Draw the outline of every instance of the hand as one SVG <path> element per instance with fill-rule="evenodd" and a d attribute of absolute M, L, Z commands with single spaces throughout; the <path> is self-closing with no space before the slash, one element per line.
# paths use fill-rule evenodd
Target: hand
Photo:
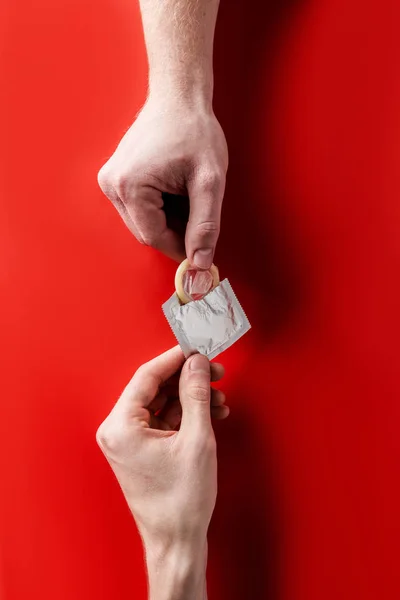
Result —
<path fill-rule="evenodd" d="M 220 390 L 210 389 L 210 381 L 219 380 L 223 375 L 222 365 L 212 364 L 202 355 L 194 355 L 185 362 L 182 351 L 176 347 L 139 368 L 113 409 L 97 431 L 97 439 L 118 480 L 135 519 L 146 549 L 150 586 L 154 591 L 153 598 L 171 597 L 158 595 L 155 590 L 166 588 L 192 590 L 189 598 L 203 598 L 207 531 L 215 504 L 217 491 L 217 471 L 216 444 L 210 417 L 225 418 L 230 410 L 224 405 L 225 397 Z"/>
<path fill-rule="evenodd" d="M 185 253 L 193 265 L 206 269 L 211 266 L 220 228 L 220 218 L 228 160 L 228 154 L 225 136 L 211 108 L 206 108 L 201 102 L 197 103 L 150 97 L 134 123 L 123 138 L 114 154 L 98 173 L 99 186 L 115 206 L 126 224 L 139 242 L 153 247 L 179 261 L 185 259 Z M 175 218 L 181 209 L 182 199 L 185 195 L 189 197 L 190 212 L 182 210 L 183 227 Z M 171 220 L 165 202 L 166 194 L 172 198 Z M 185 235 L 185 225 L 189 217 Z"/>

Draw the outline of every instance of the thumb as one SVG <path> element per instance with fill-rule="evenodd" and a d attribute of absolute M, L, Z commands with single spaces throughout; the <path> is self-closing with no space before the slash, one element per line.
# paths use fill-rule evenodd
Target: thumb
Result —
<path fill-rule="evenodd" d="M 180 379 L 179 390 L 180 400 L 182 408 L 182 414 L 181 431 L 189 430 L 192 432 L 197 429 L 203 430 L 211 427 L 210 402 L 210 364 L 207 358 L 200 354 L 196 354 L 188 359 L 183 367 Z"/>
<path fill-rule="evenodd" d="M 215 249 L 219 235 L 222 203 L 225 185 L 225 177 L 220 177 L 215 175 L 211 175 L 205 180 L 201 180 L 193 181 L 189 187 L 188 191 L 190 200 L 190 211 L 189 220 L 187 225 L 185 242 L 186 248 L 186 253 L 190 263 L 202 269 L 209 269 L 213 261 Z"/>

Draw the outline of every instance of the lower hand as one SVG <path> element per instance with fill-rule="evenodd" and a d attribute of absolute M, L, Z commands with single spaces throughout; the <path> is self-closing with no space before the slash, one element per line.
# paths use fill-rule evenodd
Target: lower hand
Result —
<path fill-rule="evenodd" d="M 135 519 L 144 543 L 150 583 L 150 597 L 155 600 L 163 598 L 203 598 L 205 587 L 206 541 L 208 527 L 215 505 L 217 490 L 217 470 L 216 443 L 210 417 L 225 418 L 230 410 L 224 405 L 225 397 L 221 391 L 210 388 L 210 382 L 220 379 L 223 374 L 222 365 L 211 364 L 204 356 L 194 355 L 185 362 L 181 349 L 176 347 L 139 368 L 113 409 L 97 431 L 97 439 L 118 480 Z"/>

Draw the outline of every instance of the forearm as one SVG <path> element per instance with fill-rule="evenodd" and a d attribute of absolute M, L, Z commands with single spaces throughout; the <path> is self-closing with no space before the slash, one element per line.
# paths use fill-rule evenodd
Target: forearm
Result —
<path fill-rule="evenodd" d="M 214 33 L 219 3 L 219 0 L 140 0 L 149 65 L 149 89 L 151 95 L 169 95 L 189 101 L 201 102 L 211 107 L 213 88 L 213 67 L 212 62 Z"/>
<path fill-rule="evenodd" d="M 146 546 L 146 559 L 149 583 L 149 600 L 207 600 L 206 584 L 207 542 L 203 542 L 192 546 L 175 545 L 165 550 L 159 550 Z"/>

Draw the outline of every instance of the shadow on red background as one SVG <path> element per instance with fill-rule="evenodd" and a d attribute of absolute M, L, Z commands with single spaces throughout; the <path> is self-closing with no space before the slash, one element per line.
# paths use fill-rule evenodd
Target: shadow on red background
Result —
<path fill-rule="evenodd" d="M 215 41 L 215 87 L 214 108 L 227 136 L 230 155 L 230 162 L 223 214 L 223 222 L 217 260 L 223 270 L 234 269 L 236 279 L 257 291 L 257 301 L 255 305 L 255 330 L 270 338 L 299 308 L 301 299 L 301 285 L 298 267 L 284 218 L 280 211 L 280 192 L 275 184 L 276 159 L 273 136 L 276 127 L 274 123 L 279 117 L 275 105 L 276 91 L 274 87 L 278 70 L 285 67 L 282 58 L 282 48 L 287 40 L 293 20 L 300 6 L 304 6 L 307 0 L 257 0 L 250 5 L 244 0 L 239 0 L 231 4 L 221 2 Z"/>
<path fill-rule="evenodd" d="M 269 343 L 286 328 L 301 306 L 303 292 L 299 269 L 284 219 L 279 208 L 279 195 L 274 185 L 275 164 L 272 130 L 276 112 L 273 106 L 275 73 L 279 66 L 280 52 L 297 10 L 307 0 L 257 0 L 251 3 L 245 0 L 221 3 L 217 26 L 214 57 L 215 73 L 214 108 L 226 134 L 230 155 L 230 163 L 223 212 L 222 228 L 216 261 L 222 273 L 235 271 L 235 283 L 244 306 L 251 306 L 253 332 L 260 344 Z M 254 433 L 254 421 L 258 416 L 242 405 L 252 401 L 243 379 L 251 378 L 251 358 L 247 363 L 248 374 L 236 373 L 231 394 L 237 399 L 235 409 L 227 423 L 217 428 L 219 465 L 219 497 L 211 528 L 209 554 L 213 585 L 220 585 L 220 598 L 228 573 L 230 599 L 277 600 L 283 599 L 281 561 L 284 527 L 281 511 L 279 468 L 274 456 L 273 444 L 269 444 L 267 426 L 262 449 Z M 267 166 L 262 168 L 258 155 Z M 259 387 L 260 401 L 264 392 Z"/>

